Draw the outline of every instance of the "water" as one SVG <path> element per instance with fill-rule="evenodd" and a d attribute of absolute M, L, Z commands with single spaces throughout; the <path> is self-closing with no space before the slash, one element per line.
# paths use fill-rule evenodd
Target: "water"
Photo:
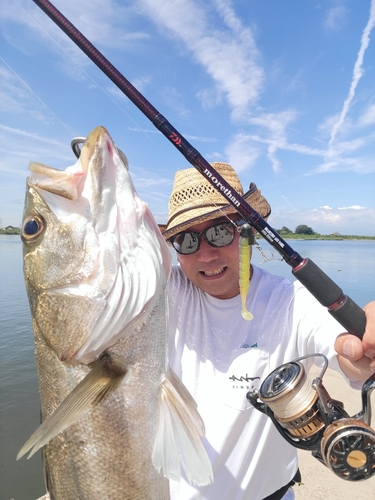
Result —
<path fill-rule="evenodd" d="M 39 401 L 35 360 L 33 350 L 33 336 L 29 309 L 23 281 L 22 266 L 22 245 L 18 236 L 8 236 L 0 235 L 0 416 L 0 500 L 35 500 L 44 493 L 44 486 L 40 451 L 29 460 L 23 458 L 18 462 L 15 458 L 20 448 L 39 424 Z M 375 297 L 375 241 L 305 241 L 295 240 L 287 243 L 303 257 L 309 257 L 320 267 L 358 304 L 362 307 Z M 261 254 L 255 249 L 253 259 L 255 265 L 265 266 L 270 272 L 293 279 L 290 268 L 286 263 L 275 260 L 262 264 Z M 273 254 L 276 259 L 280 256 L 262 239 L 261 244 L 268 258 Z"/>
<path fill-rule="evenodd" d="M 16 462 L 16 455 L 23 444 L 39 425 L 39 401 L 32 329 L 29 308 L 23 280 L 22 263 L 22 246 L 19 236 L 10 236 L 0 235 L 0 382 L 0 500 L 34 500 L 43 494 L 44 488 L 40 453 L 31 460 L 22 459 Z"/>
<path fill-rule="evenodd" d="M 341 241 L 325 240 L 288 240 L 288 244 L 304 258 L 308 258 L 312 260 L 348 295 L 358 304 L 362 307 L 375 298 L 375 241 L 345 240 Z M 294 277 L 291 272 L 291 267 L 281 260 L 272 260 L 262 264 L 263 258 L 258 251 L 254 250 L 252 262 L 260 267 L 264 267 L 270 272 L 287 278 L 293 281 Z M 264 240 L 258 240 L 268 258 L 281 259 L 280 255 Z"/>

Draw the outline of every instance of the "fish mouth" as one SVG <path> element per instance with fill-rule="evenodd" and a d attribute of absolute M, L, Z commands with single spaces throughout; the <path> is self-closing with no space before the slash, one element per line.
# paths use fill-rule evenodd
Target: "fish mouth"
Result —
<path fill-rule="evenodd" d="M 214 270 L 206 271 L 200 271 L 200 275 L 201 274 L 206 277 L 210 278 L 211 277 L 215 277 L 220 275 L 224 273 L 226 269 L 226 265 L 222 267 Z"/>

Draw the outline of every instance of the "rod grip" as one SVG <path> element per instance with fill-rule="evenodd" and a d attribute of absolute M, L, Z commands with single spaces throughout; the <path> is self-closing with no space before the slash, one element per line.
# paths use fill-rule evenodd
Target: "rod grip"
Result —
<path fill-rule="evenodd" d="M 343 294 L 342 289 L 330 278 L 310 259 L 305 259 L 291 271 L 294 275 L 312 294 L 323 306 L 327 307 L 330 313 L 347 331 L 361 339 L 365 331 L 366 323 L 366 319 L 364 311 L 349 297 Z"/>

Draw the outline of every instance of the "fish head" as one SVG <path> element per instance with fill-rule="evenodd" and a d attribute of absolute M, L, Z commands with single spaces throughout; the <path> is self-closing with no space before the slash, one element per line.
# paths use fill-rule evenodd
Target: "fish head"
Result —
<path fill-rule="evenodd" d="M 78 162 L 64 170 L 58 170 L 36 162 L 30 162 L 31 175 L 27 180 L 25 203 L 21 234 L 24 256 L 24 276 L 33 318 L 45 340 L 61 359 L 89 362 L 114 343 L 130 328 L 134 328 L 145 321 L 158 294 L 162 292 L 170 270 L 171 255 L 148 206 L 138 197 L 130 176 L 126 156 L 117 148 L 105 127 L 97 127 L 85 139 Z"/>

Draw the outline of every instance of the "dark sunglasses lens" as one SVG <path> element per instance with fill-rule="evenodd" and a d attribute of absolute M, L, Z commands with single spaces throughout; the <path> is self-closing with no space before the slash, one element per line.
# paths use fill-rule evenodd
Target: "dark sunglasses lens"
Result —
<path fill-rule="evenodd" d="M 228 245 L 233 241 L 235 232 L 234 228 L 228 224 L 218 224 L 207 229 L 205 233 L 207 241 L 213 246 L 220 247 Z"/>
<path fill-rule="evenodd" d="M 181 233 L 177 235 L 174 239 L 172 243 L 177 252 L 183 254 L 190 254 L 196 252 L 199 247 L 199 237 L 197 233 L 191 232 L 187 232 L 185 233 Z"/>

